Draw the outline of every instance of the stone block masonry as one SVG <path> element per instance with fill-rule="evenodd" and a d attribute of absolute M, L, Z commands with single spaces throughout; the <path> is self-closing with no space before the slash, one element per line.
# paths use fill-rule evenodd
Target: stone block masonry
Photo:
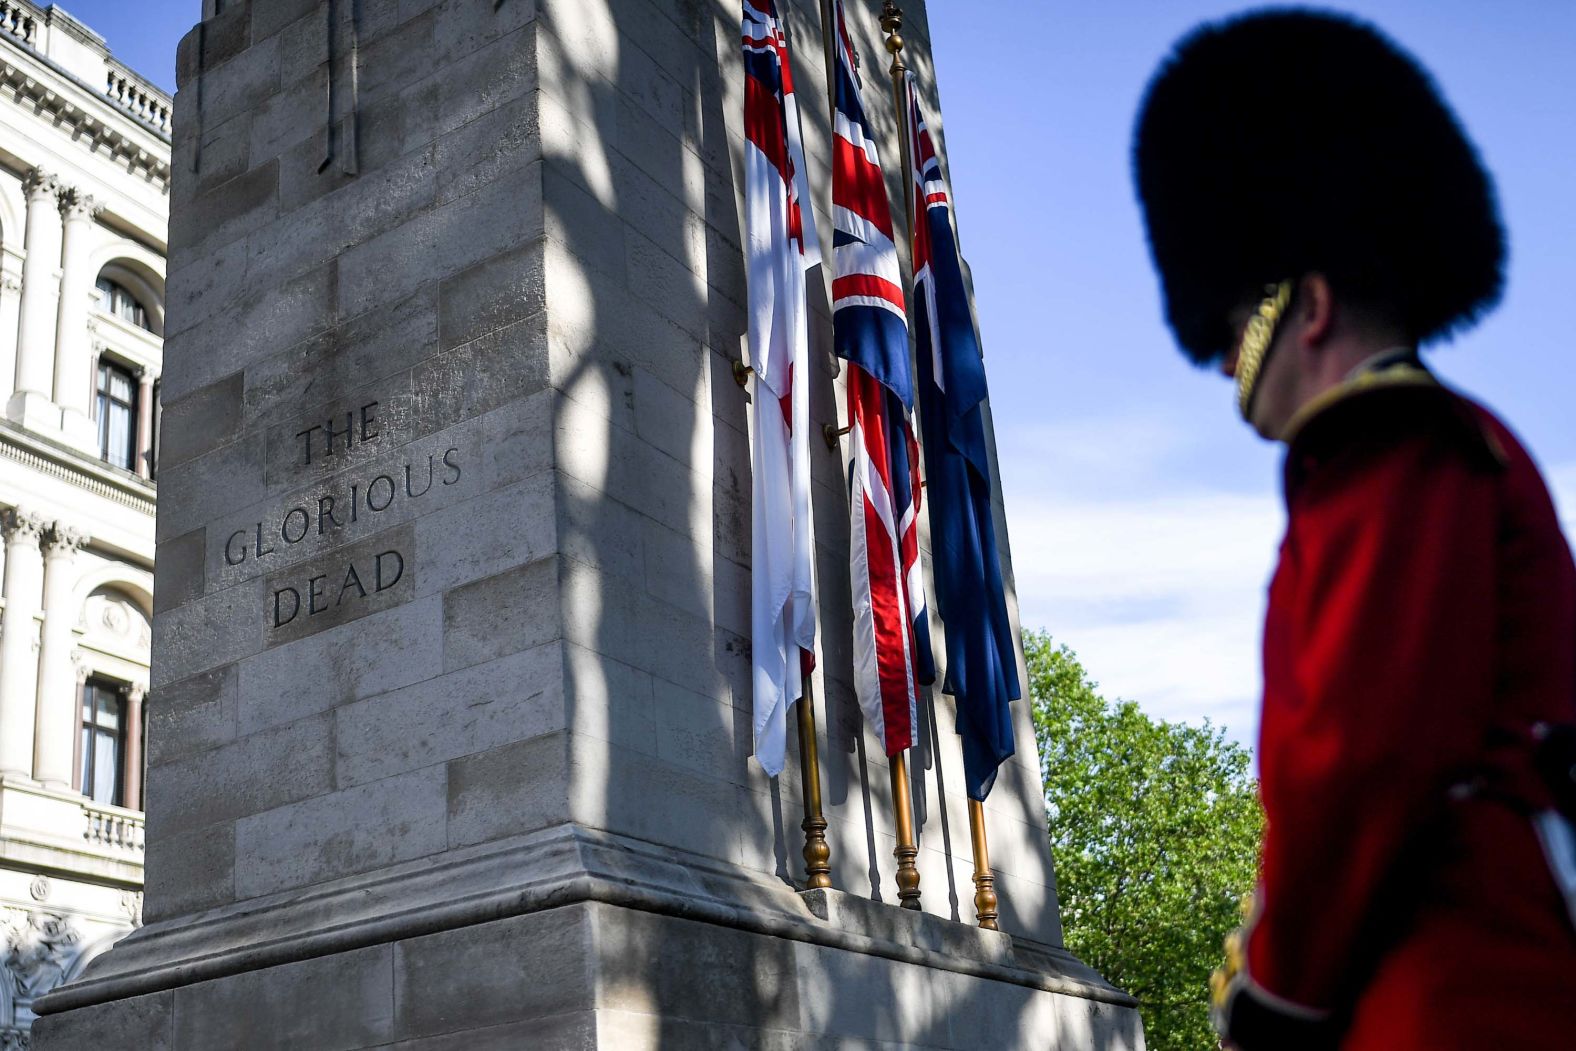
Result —
<path fill-rule="evenodd" d="M 850 687 L 845 485 L 837 454 L 816 453 L 823 636 L 816 681 L 835 890 L 800 892 L 798 765 L 773 782 L 751 760 L 748 395 L 730 378 L 743 338 L 740 13 L 736 0 L 228 0 L 180 45 L 149 743 L 147 925 L 45 1001 L 35 1035 L 44 1051 L 123 1045 L 171 1049 L 839 1046 L 1142 1048 L 1133 1002 L 1063 951 L 1026 709 L 1018 711 L 1021 751 L 991 801 L 1004 931 L 975 929 L 961 770 L 946 697 L 933 699 L 939 742 L 914 756 L 925 913 L 896 909 L 888 770 L 863 733 Z M 825 172 L 827 129 L 817 3 L 782 3 L 794 35 L 813 166 Z M 819 331 L 813 394 L 817 427 L 838 416 L 839 384 Z M 882 54 L 872 11 L 853 7 L 864 54 Z M 908 4 L 911 47 L 927 53 L 923 2 Z"/>

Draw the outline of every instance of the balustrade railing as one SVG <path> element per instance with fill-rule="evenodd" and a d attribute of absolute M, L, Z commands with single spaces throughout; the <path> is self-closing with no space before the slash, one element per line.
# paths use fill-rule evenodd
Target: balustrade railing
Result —
<path fill-rule="evenodd" d="M 107 72 L 106 95 L 115 103 L 145 123 L 166 134 L 171 130 L 171 102 L 170 98 L 136 74 L 115 62 L 106 62 Z"/>
<path fill-rule="evenodd" d="M 106 807 L 89 801 L 83 803 L 82 809 L 85 820 L 83 836 L 86 841 L 98 847 L 121 851 L 141 853 L 145 846 L 145 821 L 140 814 L 113 807 Z"/>
<path fill-rule="evenodd" d="M 168 95 L 145 79 L 106 54 L 104 58 L 105 71 L 102 91 L 111 102 L 145 124 L 167 135 L 171 132 L 172 100 Z M 0 36 L 7 36 L 41 53 L 48 50 L 45 31 L 54 16 L 56 8 L 46 12 L 26 0 L 0 0 Z"/>
<path fill-rule="evenodd" d="M 11 36 L 30 46 L 36 46 L 38 31 L 37 10 L 32 5 L 11 0 L 0 0 L 0 33 Z"/>

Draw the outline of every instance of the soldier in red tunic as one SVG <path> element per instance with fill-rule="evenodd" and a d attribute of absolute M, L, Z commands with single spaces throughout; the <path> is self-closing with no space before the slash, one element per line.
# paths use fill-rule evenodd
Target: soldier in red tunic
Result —
<path fill-rule="evenodd" d="M 1186 354 L 1236 377 L 1240 412 L 1262 436 L 1287 444 L 1283 483 L 1288 519 L 1264 630 L 1264 693 L 1259 753 L 1267 825 L 1255 904 L 1215 987 L 1217 1024 L 1228 1048 L 1466 1051 L 1576 1048 L 1576 747 L 1576 570 L 1543 479 L 1516 437 L 1486 409 L 1440 384 L 1422 363 L 1417 348 L 1467 327 L 1500 298 L 1505 246 L 1490 176 L 1426 72 L 1373 27 L 1334 15 L 1282 11 L 1251 14 L 1192 32 L 1158 71 L 1142 107 L 1135 142 L 1135 175 L 1171 326 Z"/>

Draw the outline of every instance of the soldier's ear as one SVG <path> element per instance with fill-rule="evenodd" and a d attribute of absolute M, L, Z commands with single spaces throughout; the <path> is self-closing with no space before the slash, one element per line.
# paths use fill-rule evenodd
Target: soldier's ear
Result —
<path fill-rule="evenodd" d="M 1334 291 L 1328 278 L 1320 272 L 1311 272 L 1301 278 L 1292 301 L 1292 313 L 1296 323 L 1297 339 L 1307 348 L 1314 349 L 1323 345 L 1330 337 L 1334 329 L 1336 307 Z"/>

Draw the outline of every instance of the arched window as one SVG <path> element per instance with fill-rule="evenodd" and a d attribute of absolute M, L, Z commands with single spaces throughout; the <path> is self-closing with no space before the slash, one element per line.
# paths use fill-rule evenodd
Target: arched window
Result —
<path fill-rule="evenodd" d="M 103 313 L 115 316 L 129 323 L 145 330 L 152 331 L 147 312 L 143 305 L 126 287 L 111 279 L 101 275 L 95 283 L 99 293 L 99 310 Z"/>

